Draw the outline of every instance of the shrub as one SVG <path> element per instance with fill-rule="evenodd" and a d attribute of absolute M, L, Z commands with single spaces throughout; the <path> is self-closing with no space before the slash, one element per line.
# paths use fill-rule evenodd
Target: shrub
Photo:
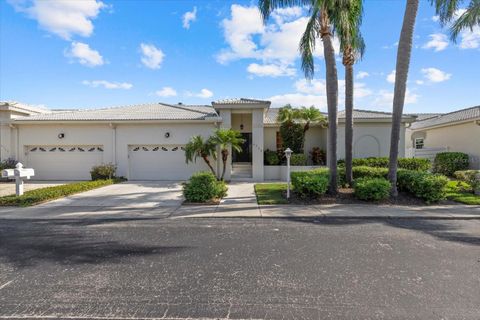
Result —
<path fill-rule="evenodd" d="M 302 154 L 293 154 L 291 155 L 290 164 L 293 166 L 305 166 L 307 163 L 307 159 L 306 155 Z"/>
<path fill-rule="evenodd" d="M 184 186 L 183 189 L 183 193 L 187 201 L 192 202 L 207 202 L 215 199 L 219 199 L 225 196 L 228 189 L 224 181 L 218 181 L 214 175 L 210 172 L 199 172 L 194 174 Z"/>
<path fill-rule="evenodd" d="M 448 178 L 442 175 L 425 172 L 401 169 L 397 171 L 397 185 L 400 191 L 408 192 L 415 196 L 424 200 L 428 203 L 446 199 L 446 187 L 448 182 Z"/>
<path fill-rule="evenodd" d="M 119 179 L 111 179 L 109 180 L 87 181 L 43 188 L 27 191 L 21 196 L 10 195 L 10 196 L 0 197 L 0 206 L 29 206 L 48 201 L 60 198 L 74 194 L 117 183 L 123 181 Z"/>
<path fill-rule="evenodd" d="M 316 170 L 306 171 L 291 172 L 291 180 L 293 187 L 294 192 L 301 198 L 311 198 L 318 197 L 325 194 L 328 188 L 328 170 L 324 169 L 320 169 Z"/>
<path fill-rule="evenodd" d="M 324 165 L 326 162 L 326 152 L 318 147 L 313 147 L 311 151 L 310 152 L 310 157 L 312 161 L 313 165 Z"/>
<path fill-rule="evenodd" d="M 448 176 L 452 176 L 455 171 L 465 170 L 468 169 L 469 163 L 469 158 L 467 154 L 459 152 L 443 152 L 437 154 L 434 160 L 433 167 L 433 172 L 443 174 Z"/>
<path fill-rule="evenodd" d="M 280 135 L 282 139 L 282 144 L 285 149 L 289 148 L 295 153 L 302 153 L 304 133 L 303 131 L 303 127 L 301 124 L 293 122 L 283 122 L 280 127 Z"/>
<path fill-rule="evenodd" d="M 398 158 L 398 168 L 406 169 L 410 170 L 427 171 L 430 167 L 430 162 L 428 159 L 418 158 Z M 367 158 L 358 158 L 352 159 L 352 166 L 364 166 L 375 167 L 388 168 L 389 160 L 387 157 L 371 157 Z M 339 166 L 344 166 L 346 160 L 342 159 L 337 162 Z"/>
<path fill-rule="evenodd" d="M 280 163 L 280 159 L 277 153 L 278 152 L 272 151 L 267 149 L 265 152 L 265 161 L 267 165 L 279 165 Z"/>
<path fill-rule="evenodd" d="M 480 189 L 480 170 L 462 170 L 460 171 L 455 171 L 454 173 L 454 177 L 459 180 L 465 182 L 471 186 L 473 190 L 475 190 Z"/>
<path fill-rule="evenodd" d="M 9 169 L 14 169 L 16 165 L 18 162 L 17 160 L 10 158 L 8 159 L 6 159 L 0 162 L 0 170 Z"/>
<path fill-rule="evenodd" d="M 391 186 L 390 182 L 384 178 L 361 178 L 356 180 L 354 185 L 355 191 L 355 196 L 359 199 L 369 201 L 377 201 L 385 199 L 389 197 Z"/>
<path fill-rule="evenodd" d="M 98 180 L 105 180 L 114 178 L 116 173 L 116 167 L 114 164 L 110 163 L 108 164 L 103 164 L 92 167 L 91 172 L 90 170 L 91 178 L 93 181 Z"/>
<path fill-rule="evenodd" d="M 368 178 L 388 178 L 388 168 L 377 167 L 361 166 L 353 166 L 352 171 L 353 179 Z M 346 185 L 345 174 L 345 167 L 339 166 L 337 169 L 337 180 L 339 185 L 344 186 Z"/>
<path fill-rule="evenodd" d="M 425 158 L 399 158 L 398 161 L 398 168 L 410 170 L 421 171 L 427 171 L 430 169 L 431 165 L 430 160 Z"/>

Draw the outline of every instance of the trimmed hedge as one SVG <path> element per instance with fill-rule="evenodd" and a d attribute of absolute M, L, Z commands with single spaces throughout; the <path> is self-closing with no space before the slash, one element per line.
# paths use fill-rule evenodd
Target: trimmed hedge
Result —
<path fill-rule="evenodd" d="M 467 154 L 460 152 L 441 152 L 443 153 L 438 153 L 435 157 L 433 165 L 433 172 L 443 174 L 447 176 L 453 176 L 454 172 L 457 171 L 464 170 L 468 169 L 469 165 L 469 157 Z"/>
<path fill-rule="evenodd" d="M 361 178 L 356 180 L 354 186 L 355 192 L 355 196 L 359 199 L 369 201 L 378 201 L 386 199 L 389 197 L 391 186 L 390 182 L 384 178 Z"/>
<path fill-rule="evenodd" d="M 352 168 L 352 174 L 354 180 L 362 178 L 388 178 L 388 168 L 378 167 L 360 166 L 356 166 Z M 338 175 L 337 180 L 339 185 L 346 185 L 345 174 L 345 167 L 338 167 L 337 172 Z"/>
<path fill-rule="evenodd" d="M 317 170 L 305 171 L 291 172 L 291 180 L 293 187 L 294 192 L 301 198 L 312 198 L 320 196 L 325 194 L 328 188 L 328 169 L 315 169 Z"/>
<path fill-rule="evenodd" d="M 291 155 L 290 164 L 293 166 L 305 166 L 307 163 L 307 157 L 305 154 L 299 153 L 297 154 L 293 154 Z"/>
<path fill-rule="evenodd" d="M 480 189 L 480 170 L 461 170 L 459 171 L 455 171 L 454 173 L 454 177 L 459 180 L 465 182 L 471 186 L 473 190 L 475 190 Z"/>
<path fill-rule="evenodd" d="M 224 181 L 218 181 L 216 177 L 210 172 L 198 172 L 191 176 L 188 182 L 184 184 L 183 189 L 183 193 L 185 197 L 188 202 L 196 202 L 203 203 L 222 198 L 226 195 L 228 189 Z"/>
<path fill-rule="evenodd" d="M 398 158 L 398 168 L 406 169 L 411 170 L 426 171 L 430 169 L 430 162 L 428 159 L 418 158 Z M 355 168 L 355 166 L 364 166 L 375 167 L 388 168 L 389 160 L 387 157 L 370 157 L 368 158 L 358 158 L 352 159 L 352 164 Z M 346 160 L 341 160 L 337 161 L 339 166 L 344 166 Z"/>
<path fill-rule="evenodd" d="M 74 194 L 87 191 L 116 183 L 122 182 L 124 180 L 116 179 L 88 181 L 43 188 L 27 191 L 21 196 L 15 196 L 15 195 L 0 197 L 0 206 L 20 206 L 25 207 L 60 198 Z"/>
<path fill-rule="evenodd" d="M 266 149 L 264 156 L 265 158 L 265 164 L 268 165 L 279 165 L 280 163 L 280 159 L 277 153 L 277 152 Z"/>
<path fill-rule="evenodd" d="M 446 187 L 448 183 L 448 178 L 442 175 L 410 170 L 401 169 L 397 171 L 397 185 L 400 191 L 408 192 L 415 196 L 424 200 L 428 203 L 435 202 L 446 198 Z"/>

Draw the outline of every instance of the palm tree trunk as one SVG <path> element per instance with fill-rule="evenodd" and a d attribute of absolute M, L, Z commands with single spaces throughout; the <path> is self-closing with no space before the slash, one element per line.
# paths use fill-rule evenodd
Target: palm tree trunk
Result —
<path fill-rule="evenodd" d="M 354 91 L 353 80 L 353 68 L 352 64 L 346 64 L 345 67 L 345 165 L 346 181 L 351 187 L 353 179 L 352 169 L 353 137 L 353 95 Z"/>
<path fill-rule="evenodd" d="M 223 164 L 222 174 L 220 180 L 222 181 L 224 180 L 224 176 L 226 171 L 227 162 L 229 153 L 227 149 L 223 149 L 221 152 L 222 156 L 222 160 Z"/>
<path fill-rule="evenodd" d="M 391 194 L 394 197 L 398 196 L 397 184 L 397 172 L 398 150 L 400 135 L 400 129 L 406 90 L 406 86 L 408 75 L 411 53 L 413 38 L 414 27 L 419 4 L 419 0 L 407 0 L 403 23 L 397 52 L 396 71 L 393 105 L 392 124 L 390 149 L 389 162 L 389 179 L 392 185 Z"/>
<path fill-rule="evenodd" d="M 323 10 L 321 16 L 321 37 L 323 42 L 324 52 L 324 56 L 326 67 L 326 88 L 327 96 L 328 118 L 328 149 L 329 151 L 327 155 L 328 159 L 329 173 L 329 193 L 333 195 L 337 194 L 337 125 L 338 121 L 337 117 L 338 99 L 338 82 L 334 48 L 332 41 L 332 36 L 328 20 L 328 16 L 325 10 Z"/>
<path fill-rule="evenodd" d="M 203 159 L 210 169 L 214 176 L 216 176 L 216 173 L 209 160 L 207 156 L 202 156 Z"/>

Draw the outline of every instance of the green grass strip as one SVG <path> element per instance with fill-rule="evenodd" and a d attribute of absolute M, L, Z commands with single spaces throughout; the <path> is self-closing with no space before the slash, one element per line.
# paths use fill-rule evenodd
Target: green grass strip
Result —
<path fill-rule="evenodd" d="M 107 180 L 102 180 L 78 182 L 69 184 L 49 187 L 27 191 L 21 196 L 10 195 L 8 196 L 0 197 L 0 206 L 16 206 L 25 207 L 35 205 L 44 202 L 87 191 L 101 187 L 121 182 L 123 180 L 115 179 L 111 179 Z"/>
<path fill-rule="evenodd" d="M 280 204 L 286 204 L 289 202 L 285 199 L 283 195 L 287 189 L 287 185 L 284 183 L 263 183 L 261 184 L 255 184 L 255 190 L 257 198 L 257 202 L 259 205 Z"/>

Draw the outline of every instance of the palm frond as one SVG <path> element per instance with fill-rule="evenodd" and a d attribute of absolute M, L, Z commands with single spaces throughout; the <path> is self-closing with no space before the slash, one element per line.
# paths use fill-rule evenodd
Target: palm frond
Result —
<path fill-rule="evenodd" d="M 472 0 L 466 10 L 452 25 L 450 29 L 450 36 L 451 40 L 455 42 L 460 32 L 466 29 L 470 29 L 472 31 L 475 26 L 480 26 L 480 0 Z"/>
<path fill-rule="evenodd" d="M 261 13 L 264 23 L 267 21 L 271 13 L 276 9 L 282 8 L 299 6 L 300 7 L 307 7 L 311 6 L 316 0 L 259 0 L 258 7 Z"/>
<path fill-rule="evenodd" d="M 301 38 L 299 45 L 299 49 L 301 56 L 302 64 L 301 66 L 306 78 L 311 80 L 314 76 L 315 71 L 314 64 L 314 52 L 316 43 L 316 39 L 320 32 L 320 21 L 319 23 L 320 8 L 316 6 L 312 8 L 311 16 L 308 22 L 305 30 Z"/>

